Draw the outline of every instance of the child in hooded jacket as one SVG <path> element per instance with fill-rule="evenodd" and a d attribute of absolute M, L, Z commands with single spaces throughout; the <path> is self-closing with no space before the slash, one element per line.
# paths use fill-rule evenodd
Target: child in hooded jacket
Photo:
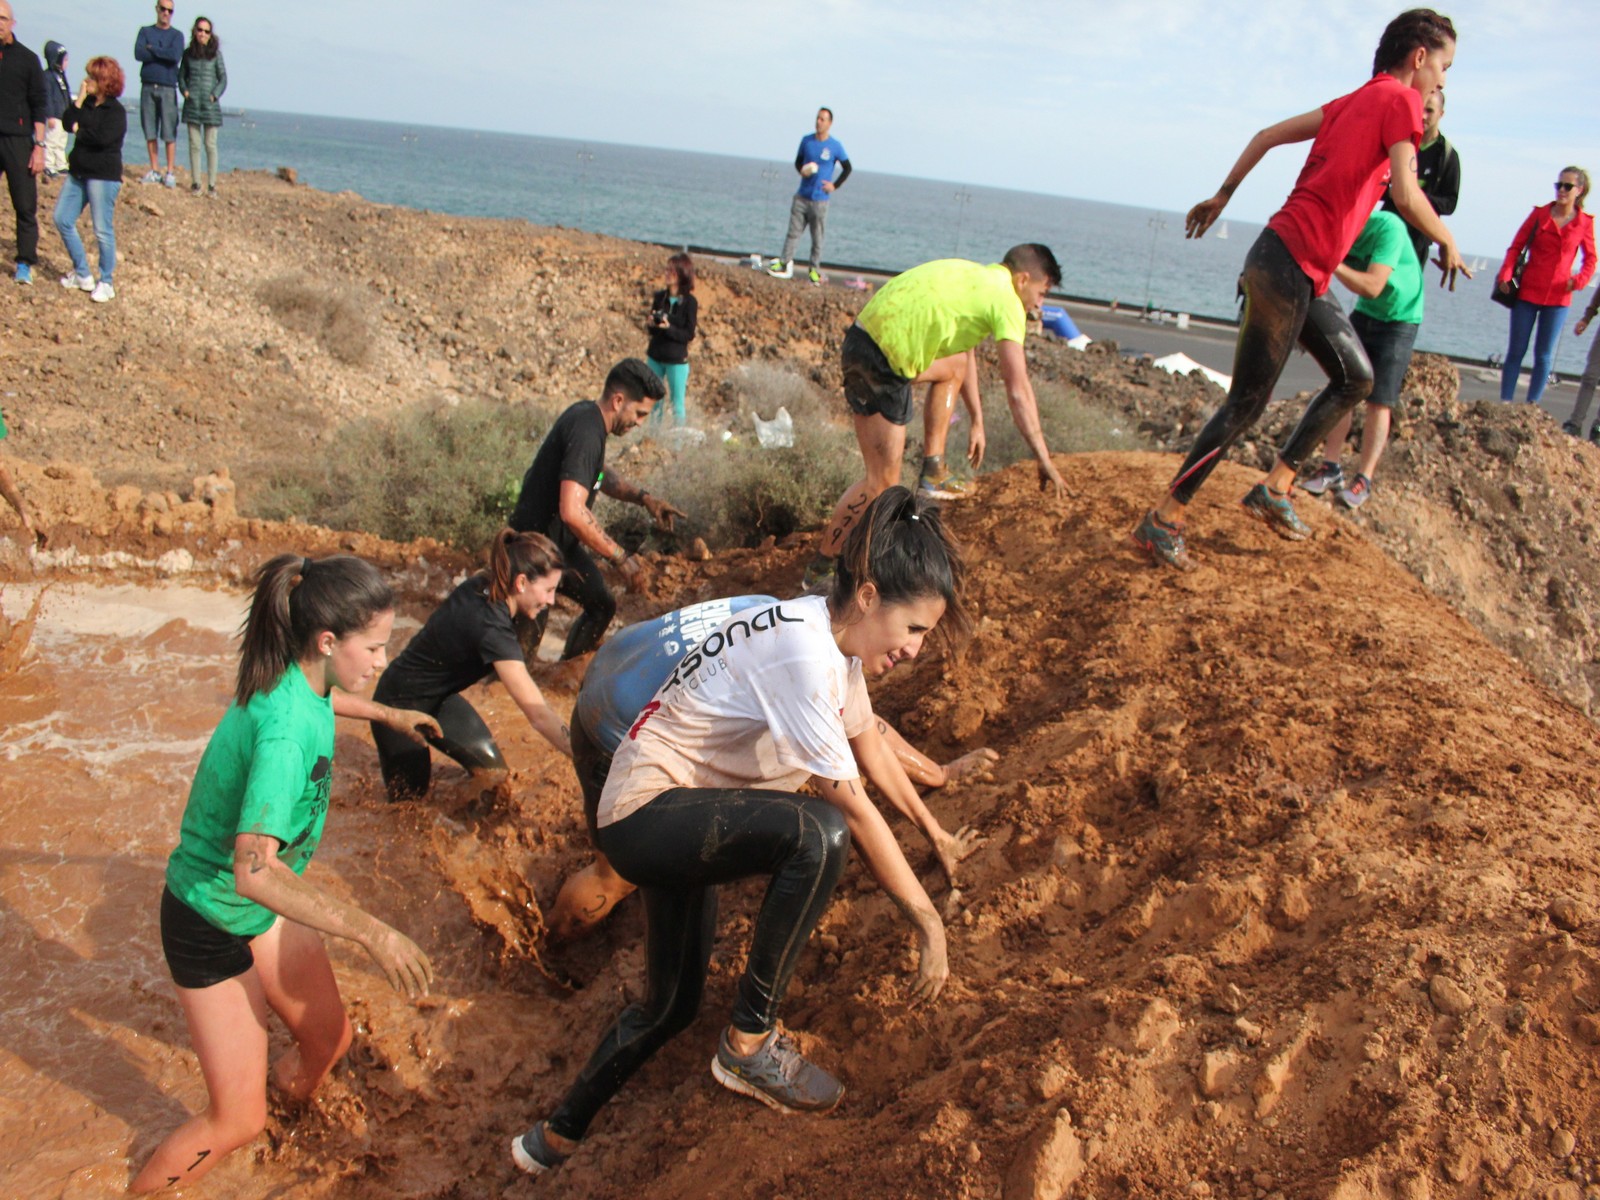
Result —
<path fill-rule="evenodd" d="M 68 136 L 62 118 L 72 99 L 72 93 L 66 75 L 67 48 L 54 41 L 45 43 L 45 153 L 44 174 L 45 180 L 52 180 L 67 172 L 67 152 Z"/>

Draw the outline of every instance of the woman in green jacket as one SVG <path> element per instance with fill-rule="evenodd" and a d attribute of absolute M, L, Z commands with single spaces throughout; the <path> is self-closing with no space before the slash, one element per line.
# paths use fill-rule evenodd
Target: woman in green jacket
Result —
<path fill-rule="evenodd" d="M 182 116 L 188 131 L 191 192 L 197 195 L 202 191 L 200 164 L 202 140 L 204 145 L 208 198 L 216 198 L 218 131 L 222 123 L 220 99 L 227 86 L 227 75 L 219 40 L 208 17 L 200 16 L 195 21 L 179 67 L 178 84 L 184 100 Z"/>

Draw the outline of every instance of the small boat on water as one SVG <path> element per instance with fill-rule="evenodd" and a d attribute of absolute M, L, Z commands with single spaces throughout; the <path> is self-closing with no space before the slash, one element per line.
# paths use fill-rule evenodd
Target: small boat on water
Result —
<path fill-rule="evenodd" d="M 1215 236 L 1218 240 L 1227 240 L 1229 236 L 1228 223 L 1223 221 L 1218 227 Z"/>

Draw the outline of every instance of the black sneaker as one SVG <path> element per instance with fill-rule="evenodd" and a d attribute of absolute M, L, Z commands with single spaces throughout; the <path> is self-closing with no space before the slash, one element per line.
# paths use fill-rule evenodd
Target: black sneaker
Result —
<path fill-rule="evenodd" d="M 545 1127 L 544 1122 L 540 1122 L 527 1132 L 514 1139 L 511 1145 L 513 1160 L 519 1169 L 528 1175 L 539 1175 L 558 1168 L 566 1161 L 568 1156 L 557 1153 L 547 1143 L 544 1136 Z"/>
<path fill-rule="evenodd" d="M 1299 488 L 1312 495 L 1320 496 L 1330 491 L 1336 491 L 1343 487 L 1345 482 L 1342 467 L 1336 462 L 1325 460 L 1313 473 L 1298 483 Z"/>
<path fill-rule="evenodd" d="M 802 1056 L 792 1038 L 781 1030 L 774 1030 L 752 1056 L 739 1056 L 729 1045 L 725 1028 L 710 1067 L 714 1078 L 725 1087 L 740 1094 L 752 1097 L 774 1109 L 785 1112 L 827 1112 L 838 1104 L 844 1093 L 844 1085 L 827 1072 L 811 1063 Z"/>
<path fill-rule="evenodd" d="M 1580 427 L 1573 420 L 1567 420 L 1562 423 L 1562 431 L 1573 437 L 1581 437 Z"/>
<path fill-rule="evenodd" d="M 1600 445 L 1600 424 L 1596 424 L 1591 430 L 1589 436 L 1589 441 L 1593 444 Z"/>

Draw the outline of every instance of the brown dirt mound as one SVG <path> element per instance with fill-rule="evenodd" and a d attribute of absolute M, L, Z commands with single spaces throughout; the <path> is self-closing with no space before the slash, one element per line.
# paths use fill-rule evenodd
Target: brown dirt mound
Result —
<path fill-rule="evenodd" d="M 583 1151 L 547 1186 L 582 1196 L 1264 1197 L 1579 1196 L 1596 1174 L 1594 1069 L 1600 1001 L 1592 766 L 1600 734 L 1340 520 L 1312 508 L 1317 541 L 1289 547 L 1232 505 L 1254 474 L 1225 465 L 1195 508 L 1197 571 L 1184 577 L 1147 566 L 1126 540 L 1138 507 L 1115 497 L 1157 489 L 1175 462 L 1158 456 L 1083 456 L 1063 463 L 1071 494 L 1060 508 L 1040 500 L 1026 467 L 987 481 L 982 502 L 951 514 L 972 555 L 980 632 L 962 660 L 926 659 L 876 692 L 876 707 L 935 752 L 991 745 L 1003 755 L 993 778 L 932 799 L 942 821 L 981 824 L 990 840 L 966 866 L 959 895 L 944 894 L 927 852 L 906 842 L 951 923 L 953 984 L 934 1007 L 904 1007 L 911 941 L 891 902 L 853 866 L 803 964 L 785 1019 L 851 1088 L 838 1115 L 818 1120 L 779 1117 L 720 1092 L 704 1067 L 739 971 L 757 894 L 730 887 L 704 1012 L 603 1113 Z M 586 852 L 571 773 L 516 731 L 506 750 L 517 772 L 510 794 L 451 812 L 381 806 L 358 784 L 334 864 L 373 894 L 364 899 L 430 925 L 445 966 L 443 996 L 416 1010 L 401 1004 L 353 953 L 342 970 L 363 1034 L 328 1098 L 311 1116 L 284 1119 L 257 1169 L 313 1195 L 449 1197 L 532 1194 L 506 1164 L 505 1139 L 555 1101 L 611 1014 L 641 986 L 638 912 L 627 904 L 592 943 L 544 957 L 583 986 L 568 992 L 507 956 L 539 923 L 504 868 L 512 863 L 544 900 Z M 655 601 L 793 585 L 806 554 L 800 547 L 662 564 Z M 487 705 L 495 728 L 517 731 L 514 709 L 498 693 Z M 371 775 L 364 748 L 344 768 Z M 384 871 L 353 872 L 375 854 Z"/>

